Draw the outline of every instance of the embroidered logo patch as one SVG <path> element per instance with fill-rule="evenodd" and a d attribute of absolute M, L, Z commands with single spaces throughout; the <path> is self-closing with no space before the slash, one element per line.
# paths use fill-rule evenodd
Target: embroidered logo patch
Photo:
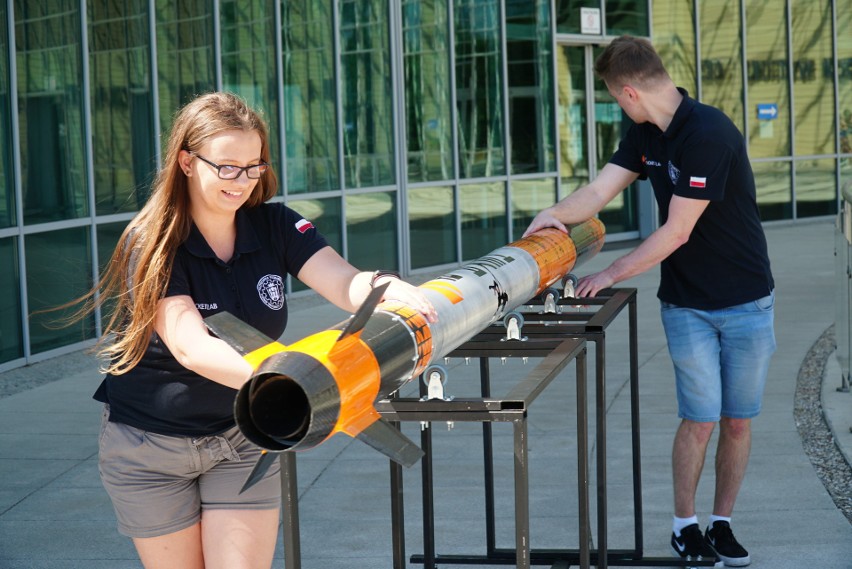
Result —
<path fill-rule="evenodd" d="M 296 222 L 295 226 L 298 231 L 303 234 L 308 230 L 315 227 L 310 221 L 303 218 Z"/>
<path fill-rule="evenodd" d="M 282 277 L 278 275 L 274 275 L 270 274 L 263 277 L 257 282 L 257 288 L 260 298 L 264 304 L 273 310 L 279 310 L 283 308 L 284 302 L 284 286 Z"/>
<path fill-rule="evenodd" d="M 676 185 L 679 179 L 680 174 L 680 170 L 676 167 L 675 167 L 670 160 L 668 163 L 668 172 L 672 183 Z"/>
<path fill-rule="evenodd" d="M 689 182 L 689 186 L 695 188 L 706 188 L 706 177 L 699 177 L 691 176 Z"/>

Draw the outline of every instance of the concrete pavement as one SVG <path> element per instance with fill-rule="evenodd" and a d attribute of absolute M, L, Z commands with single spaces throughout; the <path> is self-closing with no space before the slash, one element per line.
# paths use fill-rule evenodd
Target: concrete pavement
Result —
<path fill-rule="evenodd" d="M 769 225 L 766 229 L 777 288 L 776 323 L 778 349 L 770 370 L 763 413 L 754 421 L 752 458 L 734 516 L 733 528 L 751 554 L 754 569 L 852 569 L 852 525 L 835 505 L 803 449 L 793 412 L 798 373 L 816 340 L 834 323 L 834 288 L 833 221 L 824 220 L 805 223 Z M 97 474 L 97 438 L 101 406 L 90 398 L 100 380 L 94 359 L 72 354 L 8 373 L 56 373 L 61 379 L 0 399 L 0 569 L 125 569 L 141 567 L 131 542 L 116 532 L 113 510 Z M 302 568 L 354 569 L 392 566 L 388 461 L 358 442 L 339 435 L 318 448 L 298 455 Z M 670 461 L 671 438 L 678 423 L 671 367 L 655 299 L 657 269 L 619 285 L 638 289 L 639 362 L 645 555 L 668 557 L 672 507 Z M 532 548 L 577 548 L 576 433 L 574 426 L 574 368 L 571 364 L 532 406 L 529 416 L 531 542 Z M 485 552 L 480 431 L 478 425 L 457 423 L 451 431 L 444 424 L 433 424 L 437 547 L 440 554 Z M 609 502 L 608 539 L 610 548 L 633 547 L 626 317 L 619 317 L 607 333 L 607 462 Z M 496 534 L 499 547 L 513 547 L 512 429 L 495 425 L 495 481 L 498 511 Z M 824 408 L 838 445 L 852 456 L 852 393 L 839 393 L 839 367 L 831 355 L 823 383 Z M 309 296 L 291 301 L 291 323 L 283 339 L 287 343 L 342 320 L 346 314 Z M 406 552 L 411 555 L 422 551 L 419 467 L 405 470 Z M 474 396 L 478 387 L 478 366 L 450 360 L 447 393 L 458 396 Z M 511 360 L 491 364 L 494 394 L 507 389 L 535 366 Z M 714 479 L 712 456 L 708 458 L 699 488 L 698 515 L 703 526 L 710 512 Z M 626 250 L 606 250 L 576 272 L 583 274 L 602 268 Z M 403 424 L 403 431 L 417 442 L 419 424 Z M 279 538 L 274 567 L 284 567 L 282 542 Z M 403 395 L 415 392 L 414 381 L 403 388 Z"/>

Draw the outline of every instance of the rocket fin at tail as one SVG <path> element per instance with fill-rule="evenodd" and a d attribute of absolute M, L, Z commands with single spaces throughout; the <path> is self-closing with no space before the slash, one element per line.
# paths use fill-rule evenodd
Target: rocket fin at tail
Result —
<path fill-rule="evenodd" d="M 379 419 L 357 434 L 356 438 L 367 444 L 405 467 L 409 467 L 416 463 L 424 454 L 420 448 L 387 421 L 383 419 Z"/>
<path fill-rule="evenodd" d="M 283 345 L 268 337 L 248 324 L 227 312 L 223 311 L 208 317 L 204 319 L 204 323 L 212 333 L 229 344 L 243 356 L 251 353 L 270 345 L 275 345 L 283 349 Z"/>
<path fill-rule="evenodd" d="M 256 484 L 266 473 L 274 461 L 278 459 L 278 453 L 272 453 L 266 450 L 263 450 L 261 455 L 239 492 L 241 494 Z"/>
<path fill-rule="evenodd" d="M 390 283 L 385 284 L 374 288 L 362 303 L 358 310 L 341 333 L 337 340 L 339 342 L 349 336 L 356 334 L 362 330 L 373 313 L 376 307 L 381 301 L 384 293 Z"/>

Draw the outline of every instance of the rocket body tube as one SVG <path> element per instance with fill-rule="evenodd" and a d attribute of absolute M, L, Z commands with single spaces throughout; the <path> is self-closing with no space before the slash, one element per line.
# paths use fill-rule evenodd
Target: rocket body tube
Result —
<path fill-rule="evenodd" d="M 379 302 L 382 291 L 377 289 L 352 318 L 286 347 L 246 330 L 246 326 L 224 312 L 206 319 L 211 330 L 244 354 L 256 366 L 252 378 L 240 389 L 235 404 L 235 418 L 242 433 L 258 446 L 274 452 L 312 448 L 339 431 L 358 438 L 403 464 L 413 463 L 422 453 L 413 443 L 379 417 L 373 403 L 386 397 L 471 337 L 563 278 L 577 265 L 594 256 L 603 246 L 606 231 L 600 220 L 592 219 L 570 228 L 569 235 L 549 227 L 501 248 L 419 286 L 436 309 L 438 321 L 429 323 L 421 313 L 397 301 Z"/>

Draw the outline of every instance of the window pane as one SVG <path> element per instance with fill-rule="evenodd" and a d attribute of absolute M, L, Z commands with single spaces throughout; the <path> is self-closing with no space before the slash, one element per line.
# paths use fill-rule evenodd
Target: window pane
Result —
<path fill-rule="evenodd" d="M 148 196 L 156 167 L 155 144 L 156 136 L 153 124 L 148 6 L 141 2 L 127 2 L 117 3 L 110 0 L 88 0 L 88 12 L 94 180 L 97 214 L 138 211 Z"/>
<path fill-rule="evenodd" d="M 458 0 L 454 4 L 456 70 L 460 167 L 460 177 L 467 178 L 501 175 L 505 173 L 503 91 L 499 3 L 487 0 Z"/>
<path fill-rule="evenodd" d="M 345 198 L 347 239 L 348 247 L 347 257 L 350 263 L 361 270 L 383 269 L 398 270 L 398 254 L 397 250 L 398 238 L 397 226 L 396 193 L 387 192 L 350 195 Z"/>
<path fill-rule="evenodd" d="M 222 82 L 224 90 L 239 94 L 254 108 L 261 112 L 268 125 L 270 154 L 274 169 L 279 169 L 279 140 L 280 128 L 278 118 L 278 79 L 275 55 L 274 0 L 221 0 L 221 36 Z"/>
<path fill-rule="evenodd" d="M 363 187 L 389 185 L 395 182 L 394 157 L 393 113 L 387 1 L 378 0 L 340 0 L 340 36 L 341 95 L 343 102 L 344 150 L 345 187 Z"/>
<path fill-rule="evenodd" d="M 595 103 L 596 153 L 598 172 L 609 161 L 632 123 L 629 117 L 623 112 L 609 92 L 605 84 L 599 77 L 595 76 L 594 83 Z M 634 182 L 603 207 L 598 216 L 607 227 L 608 233 L 617 233 L 638 230 L 637 210 L 638 182 Z M 602 53 L 602 48 L 596 48 L 594 53 L 595 59 Z M 594 177 L 598 176 L 596 171 Z"/>
<path fill-rule="evenodd" d="M 836 159 L 821 159 L 819 160 L 798 160 L 795 164 L 796 216 L 800 218 L 836 214 L 837 208 Z"/>
<path fill-rule="evenodd" d="M 288 207 L 299 213 L 304 218 L 311 221 L 316 228 L 325 238 L 330 246 L 342 255 L 342 227 L 341 204 L 339 197 L 330 199 L 296 200 L 287 203 Z M 307 286 L 297 279 L 290 278 L 293 292 L 308 290 Z"/>
<path fill-rule="evenodd" d="M 555 167 L 553 122 L 553 70 L 551 54 L 550 11 L 550 0 L 508 0 L 506 4 L 507 58 L 510 108 L 511 162 L 512 173 L 533 173 L 553 171 Z"/>
<path fill-rule="evenodd" d="M 6 33 L 0 33 L 0 228 L 15 225 L 17 214 L 16 209 L 14 175 L 12 159 L 13 144 L 11 126 L 11 103 L 9 87 L 9 68 L 8 64 L 9 50 Z M 3 3 L 0 7 L 0 24 L 3 30 L 7 29 L 7 4 Z"/>
<path fill-rule="evenodd" d="M 97 226 L 97 240 L 98 264 L 99 274 L 102 274 L 109 262 L 120 237 L 128 222 L 117 222 Z M 101 308 L 101 322 L 105 325 L 108 321 L 115 304 L 114 299 L 106 298 Z"/>
<path fill-rule="evenodd" d="M 170 131 L 172 119 L 177 110 L 201 93 L 216 90 L 213 50 L 213 3 L 205 0 L 182 0 L 178 3 L 171 0 L 156 0 L 157 56 L 158 86 L 161 130 L 165 133 Z"/>
<path fill-rule="evenodd" d="M 403 0 L 403 30 L 406 106 L 406 121 L 408 141 L 408 178 L 411 182 L 453 179 L 453 153 L 448 32 L 448 14 L 446 2 L 442 0 Z"/>
<path fill-rule="evenodd" d="M 585 48 L 581 46 L 558 46 L 556 60 L 558 83 L 558 128 L 560 147 L 560 176 L 562 190 L 559 197 L 564 197 L 588 182 L 590 178 L 588 148 L 586 77 Z M 613 104 L 620 117 L 620 109 L 610 95 L 605 91 L 608 100 L 606 109 L 610 111 Z M 602 113 L 598 121 L 606 120 L 610 113 Z"/>
<path fill-rule="evenodd" d="M 80 3 L 72 0 L 56 0 L 35 3 L 22 0 L 14 0 L 16 56 L 24 221 L 30 224 L 83 217 L 89 214 L 88 208 L 81 89 Z"/>
<path fill-rule="evenodd" d="M 600 0 L 556 0 L 556 19 L 557 33 L 562 33 L 566 34 L 570 33 L 577 34 L 581 33 L 581 8 L 586 7 L 600 9 Z"/>
<path fill-rule="evenodd" d="M 18 244 L 16 238 L 0 239 L 0 265 L 7 269 L 0 271 L 0 291 L 4 291 L 0 298 L 0 363 L 7 362 L 24 356 L 22 329 L 19 261 L 17 251 Z"/>
<path fill-rule="evenodd" d="M 749 129 L 749 154 L 751 158 L 789 156 L 790 152 L 790 111 L 785 0 L 746 0 L 748 77 L 748 95 L 750 108 L 747 114 Z M 777 115 L 758 110 L 777 108 Z"/>
<path fill-rule="evenodd" d="M 644 36 L 649 36 L 648 9 L 648 2 L 633 0 L 605 0 L 607 35 L 617 36 L 624 34 Z"/>
<path fill-rule="evenodd" d="M 761 220 L 766 221 L 792 218 L 791 187 L 791 181 L 790 162 L 764 162 L 752 163 L 757 191 L 757 199 Z"/>
<path fill-rule="evenodd" d="M 693 0 L 655 0 L 653 4 L 654 44 L 666 68 L 675 84 L 688 90 L 691 96 L 697 96 L 696 67 L 696 42 L 694 22 L 694 9 Z"/>
<path fill-rule="evenodd" d="M 29 235 L 25 236 L 28 305 L 31 315 L 29 319 L 31 349 L 34 354 L 89 339 L 94 337 L 94 318 L 90 315 L 82 321 L 67 327 L 56 327 L 58 322 L 73 311 L 55 311 L 39 314 L 32 314 L 42 309 L 52 308 L 74 299 L 86 293 L 92 287 L 91 270 L 91 251 L 88 228 L 83 227 Z"/>
<path fill-rule="evenodd" d="M 701 64 L 702 92 L 700 98 L 702 102 L 719 108 L 736 124 L 740 131 L 744 132 L 741 27 L 740 0 L 720 0 L 712 2 L 700 2 L 701 48 L 702 59 Z M 773 16 L 767 16 L 767 21 L 772 21 Z"/>
<path fill-rule="evenodd" d="M 838 79 L 840 134 L 840 152 L 844 154 L 852 154 L 852 33 L 848 33 L 852 28 L 852 0 L 837 0 L 836 12 L 837 18 L 837 35 Z M 842 163 L 848 166 L 852 159 L 848 157 L 843 159 Z M 847 33 L 841 33 L 840 30 L 846 30 Z"/>
<path fill-rule="evenodd" d="M 833 57 L 832 36 L 832 13 L 830 0 L 796 0 L 792 2 L 793 42 L 793 68 L 795 112 L 795 155 L 835 154 L 835 106 L 832 61 Z"/>
<path fill-rule="evenodd" d="M 463 260 L 471 260 L 486 254 L 508 242 L 508 236 L 506 216 L 506 197 L 504 184 L 499 182 L 484 184 L 469 185 L 460 187 L 462 255 Z"/>
<path fill-rule="evenodd" d="M 429 187 L 427 188 L 409 188 L 408 193 L 408 206 L 411 258 L 412 269 L 457 262 L 456 247 L 456 238 L 453 187 Z"/>
<path fill-rule="evenodd" d="M 537 213 L 555 203 L 556 196 L 555 187 L 555 180 L 551 178 L 534 180 L 512 180 L 511 185 L 512 219 L 512 231 L 511 240 L 519 240 Z"/>
<path fill-rule="evenodd" d="M 282 27 L 284 123 L 286 131 L 287 190 L 289 194 L 339 189 L 335 84 L 332 3 L 307 0 L 281 0 Z"/>

